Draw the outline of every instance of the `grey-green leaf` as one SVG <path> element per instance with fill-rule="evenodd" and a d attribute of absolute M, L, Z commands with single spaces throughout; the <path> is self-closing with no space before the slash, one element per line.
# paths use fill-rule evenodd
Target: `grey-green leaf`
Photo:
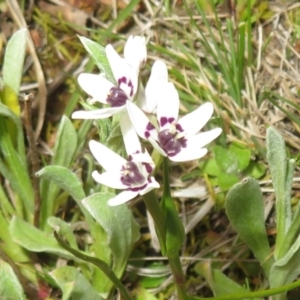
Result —
<path fill-rule="evenodd" d="M 270 287 L 278 287 L 292 282 L 299 276 L 300 272 L 300 263 L 299 265 L 300 257 L 300 235 L 297 239 L 284 257 L 276 261 L 272 267 L 270 276 L 269 281 L 270 283 Z"/>
<path fill-rule="evenodd" d="M 36 176 L 38 176 L 44 179 L 50 180 L 55 182 L 59 187 L 66 191 L 76 200 L 80 200 L 86 197 L 82 187 L 82 184 L 78 177 L 66 167 L 58 166 L 53 166 L 55 165 L 52 166 L 47 166 L 43 168 L 43 169 L 36 173 Z"/>
<path fill-rule="evenodd" d="M 49 273 L 50 276 L 55 280 L 57 284 L 63 292 L 62 300 L 77 299 L 102 300 L 103 299 L 94 289 L 84 276 L 75 268 L 70 266 L 63 266 Z"/>
<path fill-rule="evenodd" d="M 216 269 L 212 269 L 210 263 L 206 262 L 204 262 L 196 265 L 195 269 L 197 273 L 198 273 L 205 277 L 205 278 L 208 283 L 214 294 L 214 296 L 220 296 L 230 294 L 234 294 L 239 293 L 243 294 L 247 293 L 247 290 L 221 272 L 221 271 Z"/>
<path fill-rule="evenodd" d="M 106 232 L 108 237 L 108 242 L 111 250 L 114 256 L 115 263 L 113 269 L 119 278 L 122 274 L 133 245 L 137 241 L 139 237 L 138 225 L 133 220 L 131 212 L 125 204 L 113 207 L 108 205 L 108 200 L 115 196 L 113 193 L 96 193 L 83 200 L 82 202 L 85 207 Z"/>
<path fill-rule="evenodd" d="M 282 137 L 273 127 L 269 127 L 267 131 L 266 139 L 267 145 L 267 153 L 268 165 L 269 165 L 272 178 L 272 181 L 276 197 L 276 214 L 277 232 L 275 248 L 274 253 L 275 258 L 277 259 L 285 237 L 291 222 L 291 208 L 289 200 L 286 196 L 286 194 L 292 191 L 286 191 L 287 170 L 288 170 L 286 151 L 284 139 Z"/>
<path fill-rule="evenodd" d="M 62 219 L 52 216 L 53 217 L 48 218 L 48 224 L 57 232 L 63 237 L 67 240 L 71 247 L 76 249 L 77 251 L 78 249 L 76 238 L 72 230 L 70 225 L 62 220 Z"/>
<path fill-rule="evenodd" d="M 104 73 L 106 78 L 113 83 L 116 84 L 115 78 L 114 77 L 108 60 L 106 55 L 105 48 L 96 42 L 82 36 L 78 36 L 81 42 L 99 69 Z"/>
<path fill-rule="evenodd" d="M 8 86 L 13 90 L 16 95 L 18 95 L 22 77 L 22 73 L 25 55 L 26 49 L 26 44 L 27 36 L 28 32 L 26 28 L 23 28 L 16 32 L 11 38 L 7 44 L 5 54 L 3 65 L 3 78 L 4 84 Z"/>
<path fill-rule="evenodd" d="M 261 189 L 258 183 L 255 179 L 248 177 L 241 182 L 233 186 L 228 192 L 225 204 L 226 212 L 232 226 L 252 251 L 260 262 L 267 276 L 270 274 L 270 269 L 274 261 L 271 254 L 271 250 L 269 245 L 265 228 L 264 213 L 264 207 Z"/>
<path fill-rule="evenodd" d="M 14 217 L 11 222 L 9 228 L 12 239 L 17 243 L 26 249 L 33 252 L 46 252 L 56 254 L 60 256 L 65 257 L 69 259 L 77 259 L 71 254 L 60 246 L 54 237 L 26 222 L 19 218 Z"/>
<path fill-rule="evenodd" d="M 0 260 L 0 299 L 3 300 L 26 300 L 25 295 L 22 287 L 19 281 L 12 268 L 9 264 L 2 260 Z"/>

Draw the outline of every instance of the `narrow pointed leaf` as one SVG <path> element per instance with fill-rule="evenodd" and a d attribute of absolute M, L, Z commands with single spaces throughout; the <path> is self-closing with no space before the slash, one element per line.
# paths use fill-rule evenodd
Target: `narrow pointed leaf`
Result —
<path fill-rule="evenodd" d="M 97 66 L 105 75 L 108 80 L 114 83 L 116 83 L 108 60 L 106 55 L 105 48 L 100 45 L 100 44 L 82 36 L 79 36 L 79 38 L 84 47 L 91 57 L 94 62 Z"/>
<path fill-rule="evenodd" d="M 277 259 L 289 226 L 291 222 L 291 208 L 290 203 L 287 203 L 286 193 L 290 193 L 292 191 L 286 191 L 287 167 L 287 159 L 286 152 L 285 143 L 282 137 L 273 127 L 269 127 L 267 131 L 266 139 L 267 143 L 267 154 L 268 164 L 270 168 L 272 179 L 272 181 L 276 197 L 276 214 L 277 234 L 274 255 L 276 259 Z"/>
<path fill-rule="evenodd" d="M 2 74 L 3 74 L 3 81 L 4 85 L 2 93 L 2 99 L 3 103 L 7 105 L 15 114 L 20 115 L 20 108 L 18 100 L 18 96 L 23 72 L 23 67 L 26 50 L 26 43 L 28 32 L 26 28 L 23 28 L 18 31 L 12 36 L 7 44 L 4 58 Z"/>
<path fill-rule="evenodd" d="M 271 288 L 280 287 L 287 284 L 291 283 L 299 276 L 300 272 L 300 263 L 299 265 L 300 257 L 300 238 L 299 236 L 293 245 L 286 254 L 285 256 L 275 262 L 271 269 L 270 277 L 269 280 Z M 279 296 L 282 296 L 274 299 L 278 300 L 282 298 L 284 294 Z"/>

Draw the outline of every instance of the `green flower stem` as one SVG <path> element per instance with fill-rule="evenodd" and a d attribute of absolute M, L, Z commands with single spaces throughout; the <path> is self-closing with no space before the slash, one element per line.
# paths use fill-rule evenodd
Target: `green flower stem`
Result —
<path fill-rule="evenodd" d="M 177 299 L 182 300 L 187 300 L 187 295 L 185 283 L 185 277 L 177 248 L 174 252 L 167 251 L 168 255 L 167 256 L 169 261 L 177 291 Z M 169 175 L 169 171 L 168 158 L 164 157 L 163 162 L 164 185 L 164 189 L 163 196 L 166 201 L 171 201 L 172 207 L 175 212 L 175 208 L 171 197 L 170 186 Z M 175 223 L 181 223 L 179 224 L 169 224 L 171 227 L 168 226 L 169 229 L 175 226 L 179 225 L 181 226 L 177 229 L 181 229 L 182 233 L 178 230 L 177 234 L 182 236 L 182 242 L 184 239 L 184 230 L 181 221 L 178 216 L 176 211 L 176 216 Z M 167 232 L 167 235 L 172 233 L 171 232 Z M 172 220 L 166 220 L 167 222 Z M 167 242 L 168 244 L 168 239 Z"/>
<path fill-rule="evenodd" d="M 189 296 L 185 299 L 190 300 L 235 300 L 246 299 L 261 298 L 279 294 L 292 290 L 298 287 L 300 287 L 300 280 L 297 281 L 280 287 L 259 291 L 242 293 L 230 294 L 221 296 L 204 298 L 200 297 Z"/>
<path fill-rule="evenodd" d="M 167 230 L 168 227 L 166 222 L 171 220 L 167 220 L 159 203 L 155 192 L 153 190 L 143 196 L 144 201 L 154 221 L 156 231 L 160 244 L 162 253 L 167 253 L 166 255 L 169 261 L 173 276 L 177 292 L 177 299 L 182 300 L 186 300 L 187 296 L 185 284 L 185 278 L 182 267 L 179 255 L 177 250 L 173 252 L 171 251 L 166 251 L 166 240 L 167 234 L 171 234 Z M 168 166 L 168 159 L 164 157 L 163 161 L 164 169 L 164 197 L 171 198 L 170 191 L 169 177 Z M 172 224 L 169 226 L 172 227 Z"/>
<path fill-rule="evenodd" d="M 188 299 L 187 298 L 187 293 L 185 283 L 185 276 L 183 272 L 182 265 L 180 260 L 179 255 L 174 256 L 173 254 L 172 257 L 167 256 L 169 257 L 168 258 L 172 272 L 174 278 L 174 282 L 177 290 L 177 299 L 184 300 Z"/>

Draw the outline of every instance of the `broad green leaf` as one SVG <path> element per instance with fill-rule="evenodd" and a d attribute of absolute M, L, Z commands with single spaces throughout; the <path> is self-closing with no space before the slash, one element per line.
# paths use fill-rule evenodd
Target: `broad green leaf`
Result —
<path fill-rule="evenodd" d="M 291 221 L 291 206 L 289 201 L 290 197 L 286 197 L 287 193 L 291 194 L 291 190 L 286 191 L 286 187 L 287 173 L 288 169 L 286 152 L 285 143 L 282 137 L 273 127 L 268 127 L 266 136 L 267 148 L 267 155 L 268 163 L 272 177 L 272 181 L 276 197 L 276 216 L 277 232 L 275 248 L 274 253 L 275 258 L 277 259 L 284 240 L 286 234 L 289 228 Z"/>
<path fill-rule="evenodd" d="M 284 257 L 276 261 L 272 266 L 269 280 L 271 288 L 275 287 L 279 287 L 292 282 L 299 276 L 300 272 L 300 263 L 299 265 L 300 257 L 300 238 L 299 236 L 295 242 L 289 250 Z"/>
<path fill-rule="evenodd" d="M 233 144 L 228 148 L 230 149 L 226 149 L 220 146 L 216 146 L 213 148 L 213 152 L 217 163 L 220 168 L 227 173 L 232 174 L 237 174 L 242 171 L 249 165 L 251 157 L 251 151 L 248 149 L 243 148 L 238 146 L 238 145 Z"/>
<path fill-rule="evenodd" d="M 64 266 L 50 272 L 49 274 L 55 281 L 62 291 L 63 293 L 62 300 L 80 299 L 99 300 L 104 299 L 96 292 L 92 286 L 87 280 L 76 268 L 69 266 Z"/>
<path fill-rule="evenodd" d="M 202 171 L 207 174 L 211 176 L 220 176 L 218 175 L 223 174 L 223 172 L 219 166 L 218 165 L 216 159 L 212 158 L 210 159 L 208 159 L 204 164 L 202 168 Z"/>
<path fill-rule="evenodd" d="M 73 232 L 69 224 L 65 222 L 59 218 L 55 217 L 51 216 L 53 217 L 48 218 L 48 224 L 56 231 L 67 240 L 71 247 L 76 249 L 78 250 L 77 242 Z"/>
<path fill-rule="evenodd" d="M 226 191 L 232 187 L 235 184 L 239 182 L 239 179 L 237 175 L 231 174 L 227 174 L 224 172 L 218 176 L 217 179 L 218 184 L 222 191 Z"/>
<path fill-rule="evenodd" d="M 26 28 L 23 28 L 16 32 L 11 38 L 7 44 L 4 59 L 2 72 L 4 85 L 3 95 L 5 95 L 2 100 L 15 114 L 20 115 L 20 109 L 18 100 L 18 96 L 22 77 L 22 73 L 26 49 L 26 43 L 28 32 Z"/>
<path fill-rule="evenodd" d="M 266 172 L 266 168 L 265 164 L 259 162 L 251 161 L 247 169 L 246 168 L 246 173 L 250 175 L 250 176 L 255 178 L 256 179 L 260 179 Z"/>
<path fill-rule="evenodd" d="M 261 189 L 257 181 L 252 178 L 246 178 L 241 182 L 232 187 L 227 193 L 225 205 L 227 215 L 233 228 L 234 228 L 252 251 L 261 264 L 267 276 L 269 276 L 271 267 L 273 263 L 272 253 L 269 245 L 265 228 L 264 213 L 264 206 Z"/>
<path fill-rule="evenodd" d="M 131 212 L 125 204 L 113 207 L 108 205 L 108 200 L 115 196 L 113 193 L 96 193 L 84 199 L 82 202 L 85 207 L 106 232 L 107 234 L 109 246 L 114 256 L 114 271 L 119 278 L 122 275 L 133 245 L 139 238 L 139 233 L 138 226 L 133 220 Z"/>
<path fill-rule="evenodd" d="M 26 249 L 33 252 L 46 252 L 51 253 L 70 259 L 77 259 L 68 252 L 69 251 L 64 250 L 58 243 L 54 237 L 26 222 L 19 218 L 14 217 L 11 222 L 9 228 L 12 238 L 14 241 Z"/>
<path fill-rule="evenodd" d="M 65 167 L 60 166 L 56 166 L 52 165 L 54 166 L 47 166 L 43 168 L 43 169 L 36 173 L 36 176 L 39 176 L 40 178 L 54 181 L 60 188 L 68 192 L 74 199 L 78 201 L 84 198 L 85 198 L 85 194 L 82 188 L 82 184 L 79 178 L 72 172 L 67 168 Z"/>
<path fill-rule="evenodd" d="M 205 278 L 208 283 L 214 294 L 214 296 L 220 296 L 229 294 L 233 294 L 240 293 L 244 294 L 248 291 L 221 272 L 221 271 L 216 269 L 212 269 L 210 263 L 206 262 L 202 263 L 198 263 L 195 267 L 195 271 L 200 274 Z M 243 299 L 246 300 L 248 299 Z"/>
<path fill-rule="evenodd" d="M 21 300 L 25 300 L 26 298 L 22 287 L 19 281 L 12 268 L 9 264 L 2 260 L 0 260 L 0 299 L 3 300 L 12 300 L 16 299 Z"/>
<path fill-rule="evenodd" d="M 100 70 L 104 73 L 106 78 L 110 81 L 114 83 L 116 83 L 115 79 L 112 72 L 109 62 L 106 55 L 105 48 L 100 45 L 100 44 L 82 36 L 78 36 L 81 42 L 91 57 L 94 62 Z"/>

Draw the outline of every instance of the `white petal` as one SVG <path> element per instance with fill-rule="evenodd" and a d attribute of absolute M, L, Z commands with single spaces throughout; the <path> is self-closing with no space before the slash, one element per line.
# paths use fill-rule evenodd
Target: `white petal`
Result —
<path fill-rule="evenodd" d="M 146 133 L 148 132 L 152 135 L 152 132 L 156 132 L 156 129 L 148 130 L 146 129 L 149 128 L 149 123 L 153 126 L 147 117 L 140 108 L 139 108 L 133 103 L 129 101 L 127 101 L 126 105 L 129 116 L 134 128 L 139 136 L 142 138 L 147 139 Z"/>
<path fill-rule="evenodd" d="M 171 122 L 177 121 L 179 110 L 179 106 L 180 102 L 178 93 L 173 83 L 170 82 L 161 87 L 161 94 L 163 98 L 163 99 L 158 102 L 157 107 L 157 118 L 159 122 L 161 128 L 168 128 Z M 162 123 L 163 120 L 166 120 L 167 122 Z"/>
<path fill-rule="evenodd" d="M 180 152 L 176 155 L 172 157 L 169 157 L 170 160 L 176 162 L 182 162 L 189 161 L 201 158 L 202 157 L 207 154 L 207 149 L 205 148 L 198 149 L 193 147 L 193 148 L 188 147 L 186 148 L 182 148 Z"/>
<path fill-rule="evenodd" d="M 147 107 L 147 105 L 145 93 L 145 89 L 142 83 L 140 81 L 137 93 L 135 99 L 136 97 L 136 103 L 139 108 L 141 108 L 144 112 L 148 112 Z"/>
<path fill-rule="evenodd" d="M 153 64 L 150 77 L 148 81 L 145 89 L 146 103 L 145 108 L 144 110 L 149 113 L 154 113 L 156 110 L 158 102 L 165 100 L 164 97 L 163 93 L 161 92 L 164 85 L 168 83 L 168 72 L 166 64 L 162 61 L 158 60 Z"/>
<path fill-rule="evenodd" d="M 92 97 L 94 101 L 98 101 L 106 104 L 107 95 L 109 94 L 110 90 L 114 85 L 109 81 L 101 75 L 83 73 L 78 76 L 78 82 L 81 87 L 86 93 Z"/>
<path fill-rule="evenodd" d="M 138 194 L 138 192 L 134 192 L 129 190 L 128 191 L 124 191 L 120 193 L 116 196 L 108 201 L 108 204 L 111 206 L 115 206 L 120 205 L 127 202 L 132 199 L 136 197 Z"/>
<path fill-rule="evenodd" d="M 95 119 L 102 119 L 107 118 L 121 111 L 125 108 L 125 104 L 124 106 L 116 107 L 110 107 L 101 109 L 97 109 L 89 111 L 76 111 L 72 114 L 71 118 L 76 119 L 87 119 L 91 120 Z"/>
<path fill-rule="evenodd" d="M 131 100 L 135 94 L 137 90 L 138 84 L 138 75 L 126 61 L 124 58 L 120 57 L 120 56 L 110 44 L 106 46 L 106 54 L 112 71 L 118 85 L 127 95 Z M 123 83 L 123 82 L 124 77 L 126 80 L 127 84 Z M 133 91 L 131 87 L 131 86 L 133 86 Z"/>
<path fill-rule="evenodd" d="M 144 152 L 143 152 L 132 154 L 132 161 L 134 162 L 138 162 L 147 163 L 153 165 L 154 168 L 154 164 L 153 161 L 151 157 L 147 151 L 146 149 Z"/>
<path fill-rule="evenodd" d="M 120 122 L 121 129 L 125 146 L 127 154 L 132 155 L 133 153 L 140 152 L 142 151 L 140 142 L 135 130 L 132 124 L 127 112 L 124 112 L 121 117 Z"/>
<path fill-rule="evenodd" d="M 199 108 L 179 119 L 178 123 L 186 133 L 192 135 L 198 133 L 209 120 L 211 117 L 213 113 L 213 105 L 209 102 L 202 104 Z"/>
<path fill-rule="evenodd" d="M 95 181 L 103 185 L 116 189 L 126 189 L 129 187 L 125 185 L 120 181 L 120 172 L 105 172 L 101 174 L 97 171 L 93 171 L 92 173 L 92 177 L 93 177 Z"/>
<path fill-rule="evenodd" d="M 203 147 L 205 146 L 214 140 L 221 134 L 222 130 L 221 128 L 216 128 L 209 131 L 203 132 L 202 132 L 190 138 L 188 138 L 188 147 L 194 147 L 198 149 Z"/>
<path fill-rule="evenodd" d="M 138 73 L 141 66 L 145 64 L 147 57 L 147 51 L 146 47 L 145 38 L 140 36 L 130 36 L 127 41 L 124 48 L 124 57 L 128 64 Z"/>
<path fill-rule="evenodd" d="M 141 195 L 144 195 L 152 190 L 160 187 L 159 183 L 156 181 L 155 181 L 154 177 L 149 178 L 151 179 L 151 182 L 147 184 L 147 185 L 143 190 L 139 191 L 140 196 Z"/>
<path fill-rule="evenodd" d="M 123 165 L 127 163 L 127 161 L 123 158 L 102 144 L 96 141 L 92 140 L 89 143 L 89 147 L 91 152 L 98 162 L 106 171 L 110 171 L 115 172 L 120 171 Z"/>

